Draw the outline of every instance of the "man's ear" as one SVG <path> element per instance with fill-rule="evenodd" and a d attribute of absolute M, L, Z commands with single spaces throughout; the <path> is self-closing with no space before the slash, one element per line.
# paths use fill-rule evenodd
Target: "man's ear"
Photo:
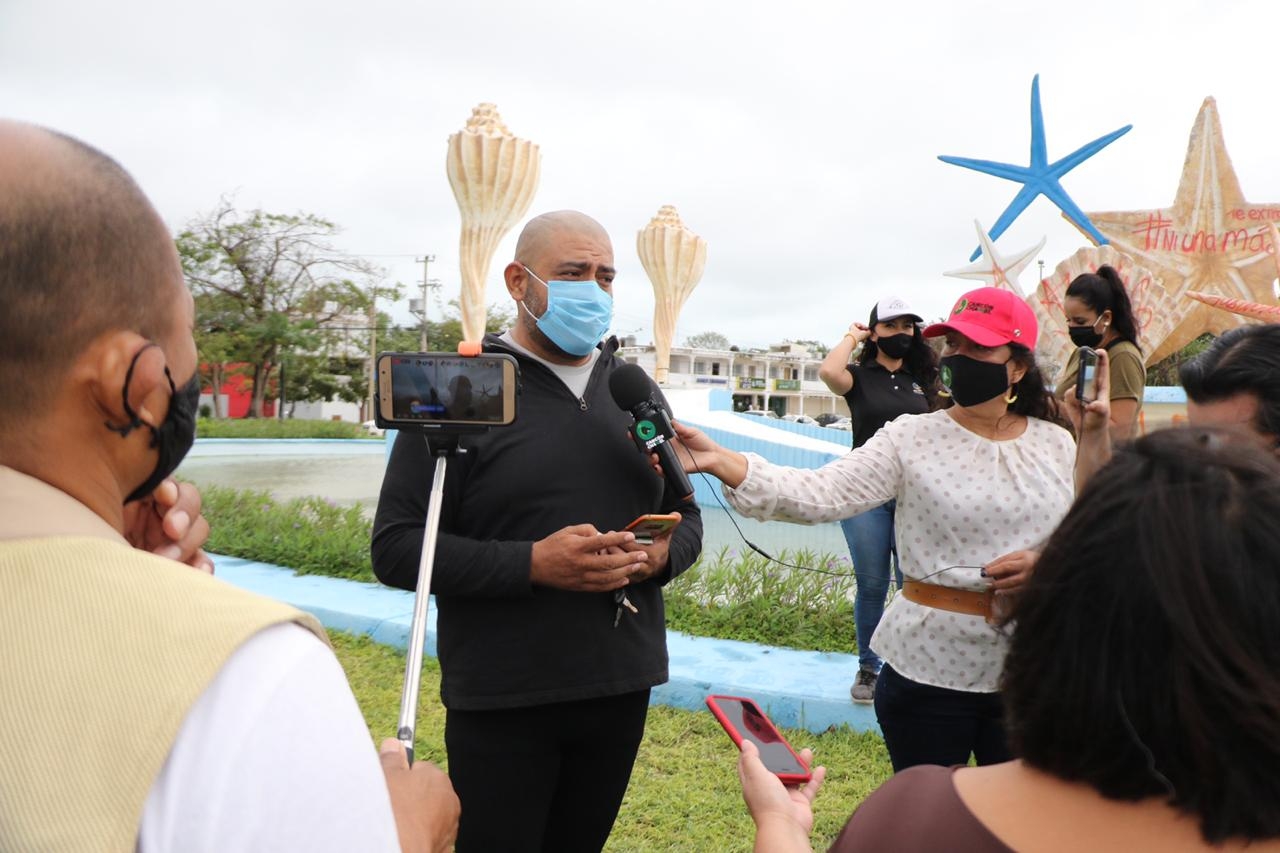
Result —
<path fill-rule="evenodd" d="M 77 361 L 73 371 L 77 379 L 85 383 L 94 402 L 112 427 L 124 428 L 134 422 L 129 410 L 143 423 L 157 427 L 163 422 L 172 396 L 165 373 L 166 361 L 163 351 L 144 337 L 130 331 L 117 331 L 104 334 L 88 348 Z"/>
<path fill-rule="evenodd" d="M 528 275 L 521 263 L 513 261 L 504 268 L 504 278 L 508 292 L 514 300 L 519 301 L 524 299 L 528 283 Z"/>

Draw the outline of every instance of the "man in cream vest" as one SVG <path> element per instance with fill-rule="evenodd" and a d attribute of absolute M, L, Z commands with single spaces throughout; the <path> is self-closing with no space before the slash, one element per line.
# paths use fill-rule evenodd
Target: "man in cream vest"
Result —
<path fill-rule="evenodd" d="M 166 481 L 194 440 L 194 416 L 199 393 L 192 303 L 172 241 L 156 212 L 126 172 L 103 154 L 68 137 L 21 124 L 0 121 L 0 649 L 0 850 L 45 851 L 429 850 L 450 848 L 459 810 L 447 777 L 425 761 L 410 769 L 396 740 L 384 742 L 380 765 L 355 700 L 318 624 L 307 614 L 231 587 L 203 573 L 129 544 L 132 507 Z"/>

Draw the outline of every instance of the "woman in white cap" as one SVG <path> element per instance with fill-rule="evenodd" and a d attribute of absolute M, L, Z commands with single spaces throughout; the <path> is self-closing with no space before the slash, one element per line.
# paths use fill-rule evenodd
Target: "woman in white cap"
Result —
<path fill-rule="evenodd" d="M 832 392 L 844 398 L 851 414 L 853 450 L 863 446 L 883 425 L 905 414 L 924 414 L 937 408 L 938 376 L 937 356 L 924 340 L 920 330 L 921 317 L 900 297 L 883 298 L 872 308 L 867 325 L 854 321 L 839 343 L 826 355 L 818 375 Z M 881 618 L 889 585 L 891 559 L 897 569 L 894 529 L 896 502 L 892 501 L 841 522 L 856 576 L 854 619 L 860 668 L 850 691 L 853 702 L 867 704 L 873 702 L 875 685 L 883 661 L 869 646 Z M 898 587 L 902 584 L 901 572 L 897 572 Z M 854 361 L 854 354 L 860 345 L 862 350 Z"/>
<path fill-rule="evenodd" d="M 1033 358 L 1038 326 L 1029 305 L 1009 291 L 983 287 L 961 296 L 946 322 L 926 327 L 925 337 L 945 336 L 940 380 L 954 405 L 928 414 L 900 418 L 885 425 L 861 447 L 819 469 L 788 468 L 723 448 L 696 429 L 677 426 L 687 469 L 707 471 L 723 481 L 731 504 L 747 516 L 803 523 L 827 522 L 863 513 L 896 498 L 897 546 L 905 581 L 902 592 L 886 610 L 870 644 L 885 661 L 875 688 L 875 710 L 895 771 L 919 764 L 964 765 L 972 755 L 980 766 L 1009 760 L 998 682 L 1009 639 L 994 625 L 1003 596 L 1025 582 L 1035 561 L 1029 550 L 1043 543 L 1072 503 L 1075 448 L 1070 433 L 1053 419 L 1049 393 Z"/>

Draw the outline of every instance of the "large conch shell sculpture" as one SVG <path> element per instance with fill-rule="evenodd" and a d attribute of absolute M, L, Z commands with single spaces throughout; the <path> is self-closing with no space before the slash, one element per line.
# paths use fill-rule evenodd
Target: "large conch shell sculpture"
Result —
<path fill-rule="evenodd" d="M 527 213 L 537 188 L 540 174 L 540 154 L 538 144 L 513 136 L 504 124 L 493 104 L 483 103 L 475 107 L 463 130 L 450 136 L 448 141 L 447 174 L 461 213 L 460 261 L 461 279 L 461 321 L 464 340 L 479 341 L 485 332 L 487 307 L 485 300 L 486 279 L 492 258 L 504 236 Z"/>
<path fill-rule="evenodd" d="M 664 204 L 646 227 L 637 233 L 637 250 L 642 264 L 652 284 L 655 293 L 654 336 L 656 363 L 654 378 L 660 384 L 666 382 L 669 370 L 671 344 L 681 308 L 700 280 L 705 267 L 707 243 L 703 238 L 690 231 L 681 221 L 675 207 Z"/>
<path fill-rule="evenodd" d="M 1067 330 L 1066 315 L 1062 302 L 1069 283 L 1082 273 L 1095 273 L 1101 265 L 1110 265 L 1118 272 L 1132 304 L 1138 333 L 1138 341 L 1147 364 L 1151 363 L 1156 352 L 1174 330 L 1184 313 L 1150 270 L 1138 265 L 1133 258 L 1109 245 L 1082 248 L 1059 263 L 1051 275 L 1042 280 L 1030 301 L 1040 327 L 1040 341 L 1037 348 L 1044 362 L 1064 367 L 1074 347 Z"/>

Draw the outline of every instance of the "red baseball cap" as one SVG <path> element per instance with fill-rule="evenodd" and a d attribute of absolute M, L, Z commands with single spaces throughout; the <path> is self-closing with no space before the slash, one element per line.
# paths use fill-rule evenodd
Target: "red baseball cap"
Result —
<path fill-rule="evenodd" d="M 1011 291 L 992 287 L 985 287 L 965 293 L 956 303 L 946 321 L 928 326 L 923 333 L 925 337 L 938 337 L 952 330 L 982 346 L 992 347 L 1008 344 L 1016 344 L 1034 350 L 1038 334 L 1038 324 L 1033 311 L 1027 303 Z"/>

